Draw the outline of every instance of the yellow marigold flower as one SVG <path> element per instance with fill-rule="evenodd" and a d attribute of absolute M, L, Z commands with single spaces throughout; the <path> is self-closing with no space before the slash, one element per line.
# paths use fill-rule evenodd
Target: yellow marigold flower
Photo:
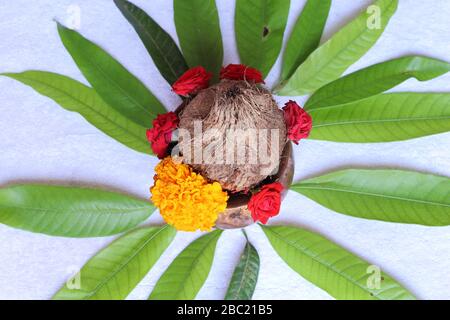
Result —
<path fill-rule="evenodd" d="M 223 191 L 221 186 L 218 182 L 208 183 L 204 177 L 192 171 L 190 167 L 184 164 L 175 162 L 171 157 L 167 157 L 160 162 L 155 168 L 156 174 L 154 178 L 155 182 L 151 189 L 153 202 L 160 210 L 161 215 L 167 223 L 182 231 L 209 231 L 214 226 L 219 214 L 226 209 L 228 197 L 227 193 Z"/>

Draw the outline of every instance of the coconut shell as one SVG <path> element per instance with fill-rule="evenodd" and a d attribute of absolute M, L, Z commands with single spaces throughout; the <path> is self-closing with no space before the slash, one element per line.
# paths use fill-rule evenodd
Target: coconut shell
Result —
<path fill-rule="evenodd" d="M 278 170 L 281 155 L 286 142 L 286 126 L 282 110 L 279 109 L 270 92 L 258 85 L 243 81 L 223 80 L 220 83 L 201 91 L 190 101 L 184 104 L 179 114 L 180 124 L 179 149 L 183 156 L 184 162 L 192 167 L 196 171 L 211 181 L 218 181 L 224 189 L 233 192 L 246 191 L 256 186 L 270 175 L 275 174 Z M 256 149 L 261 140 L 251 140 L 253 139 L 264 139 L 267 144 L 263 154 L 256 153 L 258 159 L 252 158 L 251 154 L 255 155 Z M 199 158 L 194 157 L 194 153 L 201 154 L 210 149 L 209 156 L 203 155 Z M 270 129 L 277 129 L 278 136 L 272 138 Z M 230 132 L 235 132 L 234 141 L 228 138 Z M 201 124 L 200 130 L 195 131 L 195 123 L 197 127 Z M 184 129 L 188 136 L 181 134 Z M 247 136 L 242 132 L 250 134 L 253 138 Z M 245 152 L 237 156 L 239 150 Z M 247 129 L 258 129 L 252 132 Z M 252 133 L 259 132 L 257 136 Z M 229 159 L 226 155 L 232 155 Z M 231 141 L 235 143 L 228 144 Z"/>

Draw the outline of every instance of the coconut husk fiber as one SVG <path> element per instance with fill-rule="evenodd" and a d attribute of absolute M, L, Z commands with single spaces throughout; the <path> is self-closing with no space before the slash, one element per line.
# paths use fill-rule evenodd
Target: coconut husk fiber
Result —
<path fill-rule="evenodd" d="M 243 81 L 223 80 L 219 83 L 201 91 L 190 101 L 184 105 L 179 114 L 180 122 L 179 150 L 183 156 L 183 161 L 191 166 L 196 171 L 211 181 L 218 181 L 224 189 L 234 192 L 248 191 L 272 174 L 276 174 L 284 146 L 286 142 L 286 128 L 283 113 L 278 107 L 270 92 L 258 85 Z M 194 152 L 202 153 L 201 161 L 195 160 Z M 274 129 L 278 129 L 278 136 L 272 137 L 270 129 Z M 262 145 L 261 141 L 267 144 L 262 154 L 258 148 Z M 183 138 L 182 129 L 190 134 Z M 233 141 L 227 133 L 234 132 Z M 198 130 L 198 123 L 201 123 L 201 131 Z M 269 129 L 265 131 L 247 129 Z M 246 156 L 238 158 L 237 154 Z M 197 123 L 197 130 L 193 124 Z M 258 156 L 252 158 L 251 154 Z"/>

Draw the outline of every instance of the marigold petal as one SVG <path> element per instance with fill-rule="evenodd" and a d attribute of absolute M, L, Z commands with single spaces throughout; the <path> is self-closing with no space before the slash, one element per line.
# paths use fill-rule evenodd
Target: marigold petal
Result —
<path fill-rule="evenodd" d="M 154 178 L 155 182 L 151 189 L 153 202 L 160 210 L 162 216 L 166 222 L 181 231 L 197 231 L 195 230 L 207 231 L 211 230 L 214 226 L 219 214 L 227 208 L 228 195 L 217 182 L 212 183 L 208 183 L 205 178 L 192 171 L 190 167 L 184 164 L 175 162 L 171 157 L 167 157 L 160 162 L 155 168 L 156 174 Z"/>

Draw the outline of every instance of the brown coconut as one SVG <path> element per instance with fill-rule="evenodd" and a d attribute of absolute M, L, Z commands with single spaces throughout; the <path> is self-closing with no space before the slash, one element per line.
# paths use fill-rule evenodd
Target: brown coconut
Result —
<path fill-rule="evenodd" d="M 193 169 L 211 181 L 218 181 L 224 189 L 233 192 L 246 191 L 255 187 L 272 174 L 277 173 L 281 155 L 286 142 L 286 127 L 283 114 L 274 100 L 270 92 L 261 86 L 243 81 L 223 80 L 217 84 L 201 91 L 190 101 L 185 103 L 179 114 L 180 121 L 179 127 L 189 133 L 188 138 L 180 134 L 179 141 L 179 149 L 186 163 L 193 167 Z M 277 129 L 278 135 L 275 142 L 269 131 L 259 131 L 258 139 L 266 139 L 267 147 L 266 152 L 276 156 L 250 161 L 250 152 L 255 150 L 257 144 L 246 136 L 234 135 L 239 140 L 227 145 L 227 131 L 232 130 L 244 130 L 240 132 L 250 133 L 247 129 Z M 210 156 L 195 159 L 194 153 L 208 149 Z M 241 151 L 245 150 L 246 159 L 236 159 L 238 144 Z M 194 131 L 194 122 L 198 125 L 201 121 L 201 131 Z M 227 154 L 233 154 L 233 147 L 235 158 L 227 159 Z M 222 161 L 214 161 L 221 155 Z"/>

